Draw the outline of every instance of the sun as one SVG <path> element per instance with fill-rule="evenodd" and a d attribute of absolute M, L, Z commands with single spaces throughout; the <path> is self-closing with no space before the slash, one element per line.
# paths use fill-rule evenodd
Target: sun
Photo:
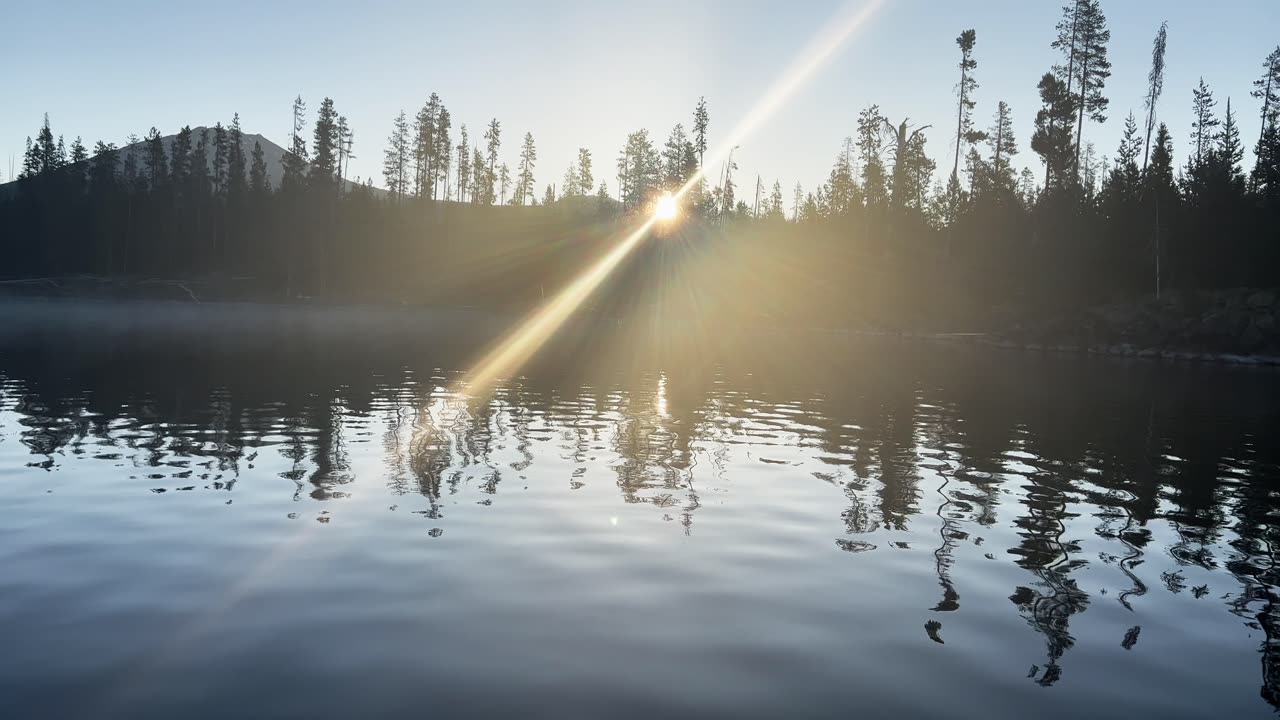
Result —
<path fill-rule="evenodd" d="M 655 206 L 654 215 L 657 220 L 673 220 L 678 214 L 678 205 L 674 196 L 669 192 L 663 194 L 658 200 Z"/>

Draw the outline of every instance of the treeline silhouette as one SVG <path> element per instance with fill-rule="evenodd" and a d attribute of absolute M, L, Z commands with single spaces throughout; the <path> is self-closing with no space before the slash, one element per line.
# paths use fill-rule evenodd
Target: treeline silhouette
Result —
<path fill-rule="evenodd" d="M 645 129 L 630 133 L 616 162 L 616 200 L 588 148 L 581 148 L 560 181 L 537 191 L 538 154 L 532 133 L 524 133 L 515 169 L 501 160 L 503 127 L 494 118 L 475 141 L 464 124 L 454 138 L 450 112 L 434 92 L 414 117 L 399 113 L 383 154 L 384 191 L 347 179 L 355 135 L 330 98 L 323 99 L 307 143 L 303 99 L 293 102 L 293 132 L 278 169 L 267 164 L 261 142 L 248 147 L 237 116 L 229 125 L 162 136 L 157 129 L 123 148 L 56 139 L 47 117 L 26 151 L 21 180 L 0 198 L 6 277 L 81 275 L 210 279 L 242 296 L 426 303 L 522 305 L 539 301 L 606 248 L 659 196 L 701 176 L 683 199 L 683 219 L 671 233 L 680 243 L 649 243 L 611 289 L 618 296 L 646 287 L 657 295 L 676 271 L 690 287 L 725 298 L 746 316 L 802 314 L 821 323 L 875 314 L 906 323 L 996 320 L 1014 312 L 1091 304 L 1168 292 L 1280 285 L 1280 46 L 1266 57 L 1253 95 L 1260 103 L 1253 167 L 1246 172 L 1241 122 L 1230 98 L 1222 109 L 1203 79 L 1193 91 L 1193 131 L 1179 161 L 1171 132 L 1156 114 L 1162 100 L 1167 27 L 1156 34 L 1141 118 L 1129 112 L 1120 146 L 1108 157 L 1085 138 L 1086 124 L 1106 121 L 1109 31 L 1098 0 L 1077 0 L 1066 5 L 1052 45 L 1063 58 L 1042 77 L 1028 145 L 1044 164 L 1042 177 L 1012 164 L 1021 151 L 1013 108 L 994 100 L 990 128 L 978 128 L 979 68 L 975 30 L 960 33 L 953 168 L 939 181 L 925 130 L 872 105 L 863 109 L 824 183 L 808 191 L 757 178 L 745 192 L 731 151 L 718 167 L 705 167 L 712 123 L 705 99 L 659 146 Z M 931 297 L 915 298 L 901 289 L 923 287 Z"/>

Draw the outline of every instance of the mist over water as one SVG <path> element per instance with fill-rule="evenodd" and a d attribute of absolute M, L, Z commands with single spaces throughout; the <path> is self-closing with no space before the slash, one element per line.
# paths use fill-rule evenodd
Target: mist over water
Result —
<path fill-rule="evenodd" d="M 564 717 L 923 715 L 962 717 L 1269 717 L 1280 704 L 1280 592 L 1272 515 L 1280 510 L 1280 384 L 1274 371 L 1001 352 L 961 346 L 783 330 L 689 332 L 681 318 L 627 323 L 579 320 L 527 367 L 476 398 L 459 381 L 509 319 L 467 310 L 427 313 L 353 309 L 196 307 L 57 303 L 0 307 L 0 638 L 0 716 L 15 717 L 379 716 L 418 706 L 424 713 Z"/>

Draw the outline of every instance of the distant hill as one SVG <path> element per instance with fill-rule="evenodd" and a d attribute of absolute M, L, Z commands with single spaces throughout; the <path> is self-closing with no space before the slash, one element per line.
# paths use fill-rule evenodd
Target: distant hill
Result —
<path fill-rule="evenodd" d="M 247 174 L 255 142 L 261 145 L 271 186 L 275 190 L 279 189 L 283 171 L 282 161 L 287 150 L 260 134 L 243 133 L 243 139 Z M 145 141 L 141 141 L 119 148 L 119 163 L 122 168 L 128 156 L 134 157 L 140 172 L 144 166 Z M 197 143 L 201 135 L 205 134 L 210 171 L 212 171 L 213 151 L 213 128 L 201 126 L 192 129 L 192 146 Z M 161 141 L 168 156 L 172 155 L 172 148 L 176 138 L 176 134 L 161 137 Z M 16 182 L 0 183 L 0 198 L 6 197 L 16 189 Z M 347 180 L 347 189 L 355 187 L 355 181 Z M 375 195 L 382 195 L 385 191 L 379 188 L 374 188 Z"/>

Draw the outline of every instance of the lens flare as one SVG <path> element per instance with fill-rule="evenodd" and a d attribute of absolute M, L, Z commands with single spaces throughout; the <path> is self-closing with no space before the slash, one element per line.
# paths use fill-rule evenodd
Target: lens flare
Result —
<path fill-rule="evenodd" d="M 713 166 L 790 99 L 801 86 L 833 57 L 848 39 L 883 4 L 884 0 L 848 3 L 826 23 L 799 55 L 732 130 L 722 147 L 708 152 L 703 164 L 679 190 L 660 199 L 654 211 L 633 231 L 625 235 L 611 251 L 576 278 L 543 307 L 511 331 L 475 364 L 462 383 L 472 395 L 485 394 L 498 379 L 510 376 L 541 347 L 660 221 L 673 219 L 678 212 L 678 202 L 704 178 L 706 165 Z"/>
<path fill-rule="evenodd" d="M 658 200 L 655 206 L 654 215 L 656 219 L 666 221 L 672 220 L 676 218 L 678 214 L 678 205 L 674 196 L 669 192 L 663 194 Z"/>

